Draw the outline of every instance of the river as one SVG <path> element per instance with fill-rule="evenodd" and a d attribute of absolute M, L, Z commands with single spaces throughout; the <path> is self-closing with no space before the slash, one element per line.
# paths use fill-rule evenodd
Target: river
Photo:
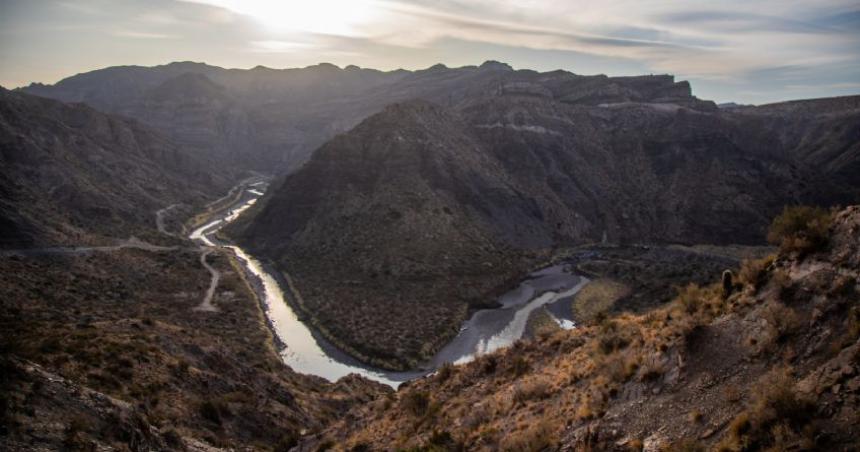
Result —
<path fill-rule="evenodd" d="M 367 366 L 339 350 L 313 329 L 300 320 L 288 301 L 288 293 L 283 290 L 287 285 L 280 273 L 257 259 L 236 244 L 224 243 L 215 237 L 216 233 L 256 203 L 268 188 L 268 181 L 260 180 L 252 183 L 246 182 L 240 188 L 244 192 L 232 206 L 192 232 L 188 238 L 203 246 L 220 246 L 231 250 L 245 269 L 254 289 L 263 304 L 267 319 L 279 344 L 280 353 L 285 363 L 297 372 L 316 375 L 332 382 L 353 372 L 394 387 L 405 381 L 428 374 L 446 362 L 458 363 L 467 362 L 476 356 L 510 345 L 524 335 L 529 314 L 544 306 L 561 328 L 572 328 L 574 324 L 570 316 L 570 298 L 588 281 L 584 277 L 572 274 L 566 265 L 557 265 L 534 272 L 514 289 L 498 298 L 499 308 L 476 311 L 462 326 L 458 335 L 447 344 L 429 361 L 414 371 L 400 372 L 388 371 Z"/>

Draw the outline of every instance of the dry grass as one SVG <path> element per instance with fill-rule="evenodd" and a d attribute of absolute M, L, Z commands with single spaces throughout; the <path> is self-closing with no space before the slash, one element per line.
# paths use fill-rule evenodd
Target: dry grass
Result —
<path fill-rule="evenodd" d="M 544 419 L 531 425 L 525 429 L 513 432 L 506 436 L 502 441 L 499 448 L 504 451 L 517 452 L 534 452 L 541 451 L 550 447 L 553 445 L 551 438 L 555 437 L 555 430 L 548 420 Z"/>
<path fill-rule="evenodd" d="M 514 392 L 512 397 L 514 402 L 520 404 L 535 400 L 540 400 L 548 397 L 551 393 L 551 385 L 548 378 L 540 376 L 532 377 L 518 383 L 515 387 Z"/>

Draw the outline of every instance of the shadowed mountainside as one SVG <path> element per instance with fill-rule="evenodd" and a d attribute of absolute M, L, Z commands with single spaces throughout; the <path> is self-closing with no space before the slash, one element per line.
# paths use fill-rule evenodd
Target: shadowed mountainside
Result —
<path fill-rule="evenodd" d="M 84 244 L 151 233 L 156 211 L 171 204 L 180 202 L 191 204 L 201 201 L 210 193 L 217 193 L 230 183 L 231 170 L 216 169 L 208 160 L 199 159 L 150 128 L 128 119 L 106 115 L 82 104 L 67 104 L 26 94 L 1 90 L 0 95 L 0 159 L 3 169 L 0 173 L 0 234 L 3 248 L 17 248 L 49 244 Z"/>

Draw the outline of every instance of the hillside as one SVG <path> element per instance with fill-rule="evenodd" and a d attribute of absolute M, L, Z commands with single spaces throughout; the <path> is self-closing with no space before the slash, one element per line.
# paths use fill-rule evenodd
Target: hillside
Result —
<path fill-rule="evenodd" d="M 513 278 L 528 259 L 523 253 L 511 250 L 494 232 L 494 218 L 528 218 L 531 214 L 508 182 L 502 167 L 483 153 L 466 128 L 442 108 L 423 102 L 394 105 L 322 147 L 302 170 L 287 179 L 240 236 L 253 252 L 275 260 L 297 283 L 309 313 L 337 340 L 390 367 L 417 365 L 416 358 L 425 358 L 456 332 L 456 326 L 466 314 L 466 308 L 488 302 L 494 290 Z"/>
<path fill-rule="evenodd" d="M 201 266 L 198 248 L 189 248 L 157 251 L 128 249 L 109 252 L 2 256 L 0 264 L 0 449 L 10 451 L 51 450 L 215 450 L 226 448 L 249 450 L 288 450 L 303 433 L 319 431 L 349 407 L 372 399 L 389 389 L 351 375 L 333 384 L 317 377 L 300 374 L 284 365 L 256 297 L 250 290 L 232 254 L 220 250 L 210 254 L 207 262 L 221 273 L 211 312 L 197 309 L 210 281 L 210 273 Z"/>
<path fill-rule="evenodd" d="M 570 104 L 551 95 L 538 96 L 517 92 L 478 94 L 449 108 L 419 100 L 395 104 L 321 147 L 304 167 L 286 178 L 283 185 L 232 235 L 291 275 L 303 299 L 302 308 L 326 335 L 361 358 L 391 367 L 408 367 L 433 353 L 470 313 L 558 248 L 603 241 L 614 243 L 659 243 L 762 244 L 769 221 L 785 204 L 856 202 L 857 181 L 827 182 L 832 170 L 849 173 L 858 150 L 849 135 L 823 143 L 782 139 L 779 126 L 751 125 L 746 116 L 713 110 L 682 94 L 671 103 L 635 102 Z M 857 109 L 832 111 L 826 120 L 816 116 L 809 130 L 833 127 L 857 131 Z M 804 163 L 796 158 L 814 150 L 823 157 L 815 163 Z M 633 86 L 649 78 L 625 80 Z M 653 83 L 666 88 L 667 79 Z M 776 121 L 767 115 L 759 121 Z"/>
<path fill-rule="evenodd" d="M 573 330 L 543 336 L 482 357 L 468 364 L 443 368 L 434 375 L 411 383 L 393 395 L 356 409 L 324 433 L 306 441 L 301 450 L 311 450 L 319 443 L 337 444 L 337 450 L 705 450 L 854 450 L 858 447 L 860 388 L 860 272 L 860 207 L 854 206 L 834 214 L 829 227 L 818 217 L 792 213 L 778 224 L 796 226 L 775 228 L 782 247 L 778 255 L 748 263 L 726 284 L 684 287 L 671 304 L 643 315 L 624 314 Z"/>
<path fill-rule="evenodd" d="M 153 232 L 155 211 L 175 203 L 195 204 L 225 188 L 233 176 L 232 170 L 215 169 L 207 160 L 198 158 L 153 130 L 132 120 L 104 114 L 82 104 L 67 104 L 26 94 L 0 90 L 0 194 L 0 248 L 22 248 L 40 245 L 78 245 L 110 242 L 134 235 L 145 237 Z"/>

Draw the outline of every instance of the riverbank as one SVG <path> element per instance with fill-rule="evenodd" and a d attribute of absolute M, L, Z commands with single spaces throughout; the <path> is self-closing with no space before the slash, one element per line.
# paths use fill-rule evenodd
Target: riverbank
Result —
<path fill-rule="evenodd" d="M 332 381 L 353 372 L 394 387 L 403 382 L 429 373 L 447 362 L 465 362 L 482 353 L 512 344 L 525 335 L 525 326 L 532 311 L 568 297 L 582 286 L 583 279 L 566 273 L 569 267 L 558 266 L 533 272 L 490 304 L 495 308 L 474 310 L 468 318 L 430 357 L 406 370 L 399 371 L 385 370 L 391 364 L 362 353 L 337 340 L 325 326 L 309 313 L 301 295 L 289 275 L 275 269 L 272 264 L 259 260 L 221 234 L 221 229 L 236 219 L 265 192 L 265 186 L 252 189 L 246 188 L 232 194 L 233 204 L 223 204 L 219 210 L 196 216 L 197 227 L 190 236 L 200 244 L 229 249 L 242 272 L 243 280 L 255 294 L 256 299 L 264 313 L 274 341 L 284 362 L 296 371 L 321 376 Z"/>

